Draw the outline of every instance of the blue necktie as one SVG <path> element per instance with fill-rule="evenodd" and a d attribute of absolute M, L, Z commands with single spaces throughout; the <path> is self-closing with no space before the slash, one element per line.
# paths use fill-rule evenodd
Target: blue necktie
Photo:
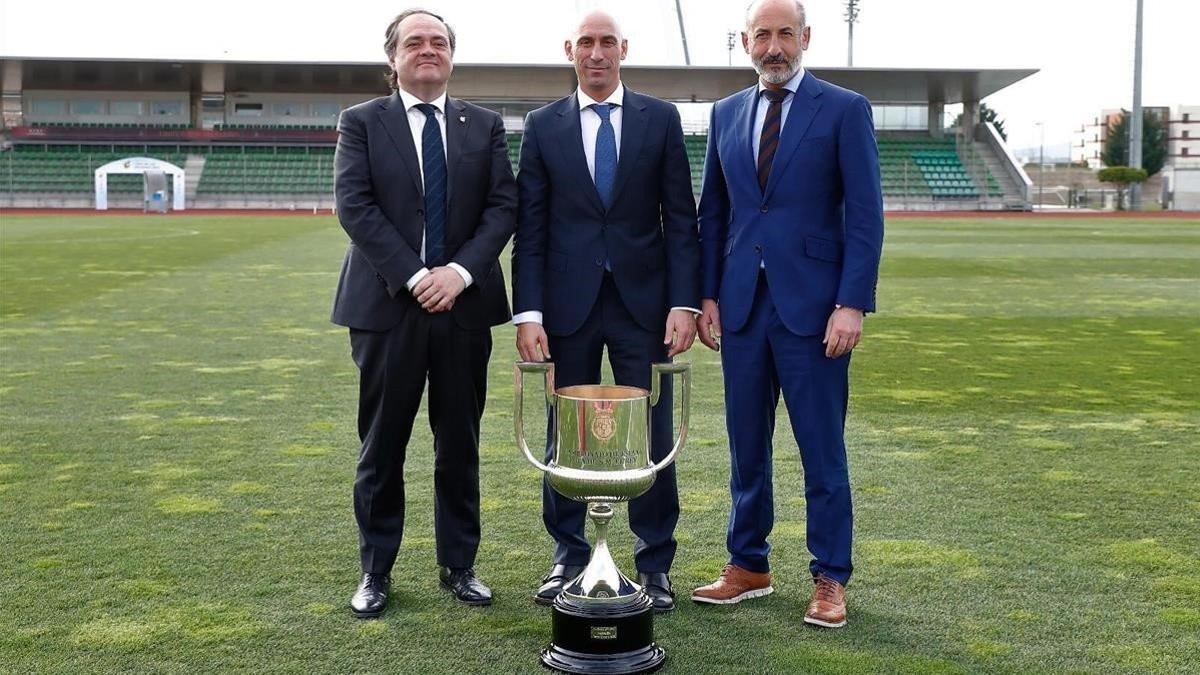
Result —
<path fill-rule="evenodd" d="M 424 187 L 425 221 L 425 265 L 430 268 L 444 265 L 444 249 L 447 193 L 447 167 L 440 128 L 436 116 L 437 109 L 429 104 L 422 103 L 416 106 L 427 118 L 422 131 L 422 156 Z"/>
<path fill-rule="evenodd" d="M 603 205 L 607 210 L 611 205 L 617 167 L 617 148 L 615 138 L 615 131 L 610 119 L 611 109 L 610 104 L 592 104 L 592 108 L 601 119 L 601 123 L 596 137 L 594 157 L 594 176 L 595 184 Z"/>

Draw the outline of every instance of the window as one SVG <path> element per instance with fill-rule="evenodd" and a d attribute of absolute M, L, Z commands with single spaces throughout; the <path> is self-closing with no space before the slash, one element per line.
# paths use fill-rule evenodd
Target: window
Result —
<path fill-rule="evenodd" d="M 263 103 L 235 103 L 234 108 L 234 112 L 235 116 L 240 116 L 261 117 L 263 112 Z"/>
<path fill-rule="evenodd" d="M 905 123 L 905 128 L 912 129 L 922 129 L 926 127 L 928 114 L 926 106 L 909 106 L 906 108 Z"/>
<path fill-rule="evenodd" d="M 151 104 L 151 114 L 165 116 L 177 116 L 181 115 L 183 110 L 182 103 L 178 101 L 156 101 Z"/>
<path fill-rule="evenodd" d="M 1190 114 L 1188 113 L 1183 113 L 1183 122 L 1189 122 Z"/>
<path fill-rule="evenodd" d="M 1185 156 L 1189 155 L 1189 148 L 1187 147 L 1182 147 L 1181 150 L 1181 155 Z"/>
<path fill-rule="evenodd" d="M 66 110 L 65 101 L 59 100 L 36 99 L 31 102 L 30 111 L 32 115 L 41 116 L 59 116 L 65 114 Z"/>
<path fill-rule="evenodd" d="M 294 116 L 305 116 L 304 104 L 289 102 L 277 102 L 272 105 L 273 114 L 277 117 Z"/>
<path fill-rule="evenodd" d="M 1189 138 L 1189 131 L 1187 130 L 1183 130 L 1182 133 L 1182 138 Z"/>
<path fill-rule="evenodd" d="M 72 114 L 81 115 L 100 115 L 104 114 L 104 102 L 99 100 L 82 99 L 84 100 L 71 100 L 71 110 Z"/>
<path fill-rule="evenodd" d="M 111 115 L 134 116 L 139 116 L 143 114 L 143 102 L 139 101 L 118 101 L 114 100 L 109 102 L 109 111 Z"/>
<path fill-rule="evenodd" d="M 313 117 L 326 118 L 336 118 L 340 112 L 340 104 L 329 102 L 331 103 L 317 103 L 313 104 L 312 109 Z"/>
<path fill-rule="evenodd" d="M 872 104 L 875 127 L 879 129 L 900 130 L 923 130 L 928 128 L 928 106 L 922 105 Z"/>

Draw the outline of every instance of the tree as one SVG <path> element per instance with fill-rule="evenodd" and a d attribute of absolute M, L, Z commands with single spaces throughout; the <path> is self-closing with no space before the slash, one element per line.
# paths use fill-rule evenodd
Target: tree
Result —
<path fill-rule="evenodd" d="M 1007 137 L 1004 125 L 1004 121 L 999 119 L 995 110 L 990 108 L 986 103 L 980 103 L 980 117 L 981 121 L 990 123 L 994 125 L 1002 139 L 1007 141 Z M 956 129 L 961 124 L 962 118 L 961 112 L 954 120 L 953 125 Z"/>
<path fill-rule="evenodd" d="M 1143 114 L 1142 152 L 1142 168 L 1146 170 L 1148 176 L 1156 175 L 1164 167 L 1167 151 L 1166 133 L 1160 120 L 1153 116 Z M 1128 166 L 1129 160 L 1129 112 L 1122 109 L 1122 114 L 1110 125 L 1101 159 L 1105 166 L 1116 168 Z"/>
<path fill-rule="evenodd" d="M 1097 179 L 1102 182 L 1114 184 L 1118 192 L 1118 210 L 1124 210 L 1124 201 L 1125 193 L 1130 184 L 1143 182 L 1147 179 L 1149 174 L 1145 169 L 1122 166 L 1112 166 L 1099 170 Z"/>

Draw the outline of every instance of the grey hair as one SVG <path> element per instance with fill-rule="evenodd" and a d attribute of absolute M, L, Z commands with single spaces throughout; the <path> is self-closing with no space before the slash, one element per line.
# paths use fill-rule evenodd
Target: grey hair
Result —
<path fill-rule="evenodd" d="M 746 7 L 745 18 L 745 23 L 749 30 L 754 8 L 761 4 L 763 0 L 754 0 Z M 796 9 L 800 19 L 799 24 L 800 28 L 806 27 L 806 13 L 805 8 L 801 0 L 795 0 Z"/>

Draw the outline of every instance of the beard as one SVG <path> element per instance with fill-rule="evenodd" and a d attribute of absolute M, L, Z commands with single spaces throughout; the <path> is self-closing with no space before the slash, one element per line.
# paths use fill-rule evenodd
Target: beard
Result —
<path fill-rule="evenodd" d="M 781 85 L 789 81 L 800 69 L 802 52 L 798 52 L 794 59 L 787 59 L 783 56 L 777 57 L 765 57 L 761 59 L 752 59 L 753 67 L 763 81 L 770 84 Z M 786 64 L 787 68 L 785 72 L 777 74 L 767 69 L 767 66 L 774 64 Z"/>

